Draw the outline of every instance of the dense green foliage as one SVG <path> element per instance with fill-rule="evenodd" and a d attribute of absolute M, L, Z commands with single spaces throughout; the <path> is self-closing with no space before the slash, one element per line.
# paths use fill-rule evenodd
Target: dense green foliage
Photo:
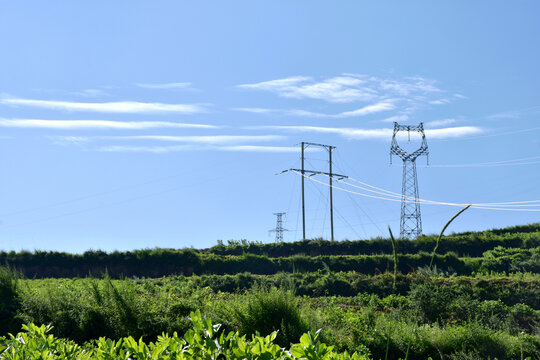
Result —
<path fill-rule="evenodd" d="M 366 293 L 384 297 L 394 294 L 407 295 L 414 286 L 419 283 L 429 283 L 466 293 L 479 300 L 499 300 L 508 305 L 522 303 L 540 310 L 540 275 L 524 274 L 516 274 L 510 277 L 502 275 L 454 276 L 450 277 L 440 276 L 427 276 L 421 273 L 413 273 L 397 276 L 396 287 L 392 286 L 393 276 L 387 273 L 374 276 L 365 275 L 354 272 L 332 272 L 316 271 L 318 272 L 289 274 L 283 273 L 270 276 L 259 276 L 247 273 L 232 275 L 212 275 L 185 277 L 175 277 L 180 282 L 187 282 L 190 287 L 209 287 L 215 292 L 226 292 L 233 293 L 250 289 L 257 286 L 294 288 L 297 295 L 310 297 L 333 296 L 351 297 Z M 172 280 L 164 279 L 159 282 L 166 283 Z"/>
<path fill-rule="evenodd" d="M 392 246 L 391 239 L 376 238 L 371 240 L 339 241 L 339 242 L 320 239 L 281 243 L 256 243 L 245 241 L 229 241 L 227 246 L 221 243 L 205 251 L 221 255 L 240 255 L 247 253 L 272 257 L 287 257 L 297 255 L 319 256 L 324 255 L 358 255 L 392 254 Z M 484 252 L 499 246 L 517 248 L 532 248 L 540 246 L 540 223 L 479 232 L 471 232 L 446 236 L 438 249 L 438 253 L 446 253 L 451 252 L 461 256 L 481 257 Z M 432 235 L 423 235 L 415 240 L 397 240 L 397 246 L 401 254 L 415 254 L 421 252 L 432 252 L 438 236 Z"/>
<path fill-rule="evenodd" d="M 383 273 L 394 268 L 394 260 L 392 255 L 374 255 L 300 256 L 273 258 L 262 255 L 244 254 L 240 256 L 225 256 L 201 254 L 191 250 L 163 250 L 162 249 L 109 254 L 96 252 L 87 252 L 81 255 L 74 255 L 54 252 L 16 253 L 3 254 L 7 263 L 21 271 L 28 278 L 63 277 L 84 277 L 92 274 L 100 276 L 108 272 L 112 278 L 129 277 L 158 277 L 176 274 L 188 275 L 197 274 L 236 274 L 246 272 L 263 275 L 275 274 L 281 272 L 311 272 L 327 269 L 334 271 L 354 271 L 365 274 L 374 274 Z M 540 248 L 506 250 L 500 246 L 486 252 L 484 257 L 474 258 L 459 258 L 453 252 L 435 256 L 434 264 L 441 271 L 463 275 L 468 275 L 476 272 L 503 271 L 537 271 L 540 258 Z M 429 253 L 399 255 L 398 271 L 405 274 L 426 267 L 430 264 L 431 257 Z"/>
<path fill-rule="evenodd" d="M 61 277 L 84 277 L 90 274 L 100 276 L 106 272 L 113 278 L 130 277 L 158 277 L 171 275 L 234 274 L 246 272 L 265 275 L 281 272 L 311 272 L 328 268 L 332 271 L 354 271 L 365 274 L 382 273 L 394 268 L 393 247 L 390 239 L 377 239 L 365 241 L 346 241 L 334 242 L 322 240 L 308 240 L 291 243 L 268 244 L 233 242 L 229 246 L 219 245 L 207 250 L 193 250 L 153 249 L 119 252 L 88 251 L 82 254 L 38 251 L 32 252 L 0 252 L 0 264 L 10 264 L 29 278 Z M 467 275 L 481 271 L 538 271 L 540 258 L 540 224 L 535 224 L 522 229 L 527 231 L 502 233 L 498 231 L 452 235 L 444 238 L 439 247 L 434 263 L 440 271 Z M 429 265 L 436 240 L 435 236 L 423 236 L 416 240 L 396 240 L 399 256 L 398 272 L 408 273 Z"/>
<path fill-rule="evenodd" d="M 21 303 L 18 291 L 18 274 L 9 267 L 0 267 L 0 334 L 4 334 L 8 332 L 18 330 L 19 326 L 16 319 L 17 313 L 21 305 Z"/>
<path fill-rule="evenodd" d="M 116 359 L 219 358 L 406 359 L 540 359 L 540 250 L 536 225 L 500 231 L 454 235 L 442 240 L 433 267 L 428 267 L 432 252 L 409 253 L 401 248 L 424 242 L 433 246 L 435 240 L 425 237 L 414 242 L 396 241 L 396 259 L 391 252 L 376 254 L 307 255 L 307 251 L 276 257 L 244 251 L 238 255 L 217 254 L 214 250 L 148 250 L 109 253 L 93 251 L 78 255 L 47 252 L 1 253 L 11 266 L 0 268 L 0 335 L 8 336 L 0 341 L 0 359 L 45 358 Z M 462 238 L 465 244 L 468 236 L 486 245 L 479 256 L 462 256 L 445 248 L 452 239 Z M 224 248 L 273 249 L 288 244 L 233 244 Z M 347 243 L 312 240 L 307 248 L 318 243 L 323 254 L 334 246 L 345 248 Z M 24 326 L 25 331 L 13 336 L 6 334 L 18 332 Z M 220 324 L 219 329 L 206 318 Z M 38 326 L 51 324 L 53 329 Z"/>
<path fill-rule="evenodd" d="M 284 274 L 268 277 L 254 277 L 255 281 L 243 291 L 224 293 L 202 286 L 202 282 L 211 280 L 215 283 L 248 276 L 173 277 L 157 279 L 112 280 L 108 279 L 67 279 L 19 280 L 17 291 L 21 300 L 16 317 L 19 323 L 54 324 L 52 331 L 56 336 L 72 339 L 80 345 L 102 336 L 118 341 L 127 336 L 142 337 L 147 341 L 157 342 L 162 332 L 183 334 L 191 328 L 189 313 L 196 310 L 222 324 L 223 331 L 249 335 L 258 332 L 265 336 L 277 330 L 275 342 L 282 347 L 298 342 L 303 332 L 321 329 L 320 340 L 334 346 L 336 350 L 369 354 L 375 359 L 383 359 L 388 348 L 390 359 L 404 358 L 408 348 L 408 359 L 439 358 L 439 349 L 447 355 L 467 354 L 481 358 L 515 359 L 520 357 L 521 351 L 528 356 L 540 356 L 540 312 L 537 307 L 519 303 L 519 297 L 526 298 L 531 305 L 538 303 L 538 277 L 534 275 L 460 277 L 428 276 L 420 274 L 400 275 L 397 286 L 404 294 L 392 294 L 391 273 L 364 279 L 371 281 L 373 290 L 379 287 L 388 288 L 389 295 L 378 295 L 366 292 L 351 296 L 294 296 L 291 290 L 273 288 L 268 281 L 281 279 L 282 288 L 294 288 L 293 278 L 298 274 Z M 314 273 L 309 276 L 322 278 L 354 276 L 354 273 Z M 513 290 L 521 287 L 529 290 L 516 295 Z"/>
<path fill-rule="evenodd" d="M 25 331 L 0 340 L 0 359 L 45 359 L 84 360 L 89 359 L 104 360 L 129 359 L 146 360 L 192 360 L 235 359 L 242 360 L 257 359 L 264 360 L 276 359 L 349 360 L 368 360 L 367 356 L 357 354 L 339 353 L 334 352 L 332 347 L 318 341 L 318 333 L 308 333 L 303 335 L 298 343 L 290 345 L 290 350 L 286 350 L 274 343 L 277 331 L 267 336 L 254 336 L 249 340 L 244 336 L 240 336 L 238 332 L 220 333 L 220 325 L 215 325 L 208 319 L 202 319 L 200 312 L 191 313 L 192 327 L 185 333 L 183 337 L 179 337 L 176 333 L 171 336 L 163 334 L 154 342 L 146 343 L 141 339 L 137 340 L 132 337 L 127 337 L 114 341 L 102 337 L 93 344 L 82 347 L 68 340 L 56 338 L 49 332 L 51 328 L 43 326 L 39 327 L 32 324 L 22 326 Z"/>

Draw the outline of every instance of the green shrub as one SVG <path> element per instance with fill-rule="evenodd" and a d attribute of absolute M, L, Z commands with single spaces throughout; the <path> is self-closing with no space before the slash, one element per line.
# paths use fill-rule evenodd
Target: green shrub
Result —
<path fill-rule="evenodd" d="M 251 291 L 245 299 L 241 299 L 237 306 L 232 309 L 235 324 L 241 334 L 251 334 L 258 333 L 263 335 L 267 335 L 279 329 L 276 340 L 276 343 L 282 346 L 287 346 L 299 340 L 300 336 L 308 330 L 307 323 L 301 315 L 298 306 L 298 301 L 290 290 L 278 289 L 274 287 L 269 289 L 263 288 L 257 288 Z"/>
<path fill-rule="evenodd" d="M 4 334 L 16 331 L 20 326 L 16 316 L 20 308 L 21 303 L 18 291 L 18 286 L 19 274 L 13 269 L 8 266 L 0 266 L 0 334 Z"/>
<path fill-rule="evenodd" d="M 437 284 L 425 282 L 412 285 L 408 297 L 410 298 L 412 309 L 418 315 L 418 320 L 422 323 L 432 323 L 441 321 L 447 317 L 447 307 L 449 302 L 455 294 L 451 289 L 437 285 Z"/>
<path fill-rule="evenodd" d="M 524 335 L 519 337 L 510 335 L 506 333 L 489 329 L 476 322 L 471 322 L 460 325 L 447 325 L 443 327 L 436 324 L 419 326 L 413 323 L 402 321 L 396 321 L 387 316 L 378 318 L 376 324 L 369 337 L 366 338 L 366 344 L 370 349 L 374 359 L 384 359 L 388 350 L 388 360 L 404 359 L 407 354 L 409 360 L 440 359 L 444 357 L 448 359 L 488 359 L 511 360 L 529 357 L 535 360 L 540 354 L 540 340 L 532 336 Z"/>

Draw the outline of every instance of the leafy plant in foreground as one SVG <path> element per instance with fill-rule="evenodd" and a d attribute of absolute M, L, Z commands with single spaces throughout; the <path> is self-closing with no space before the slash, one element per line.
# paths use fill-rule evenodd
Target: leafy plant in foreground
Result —
<path fill-rule="evenodd" d="M 191 314 L 192 328 L 185 333 L 184 337 L 180 337 L 175 333 L 171 336 L 163 334 L 154 342 L 146 343 L 142 339 L 136 340 L 132 337 L 121 338 L 117 341 L 104 338 L 100 338 L 94 345 L 83 348 L 73 342 L 57 338 L 50 334 L 51 326 L 38 326 L 31 324 L 23 326 L 23 332 L 4 338 L 0 338 L 0 359 L 20 360 L 24 359 L 71 360 L 85 360 L 89 359 L 104 360 L 128 359 L 147 360 L 191 360 L 198 359 L 211 360 L 215 359 L 248 360 L 270 360 L 274 359 L 291 360 L 299 359 L 318 360 L 369 360 L 366 356 L 357 354 L 339 353 L 334 352 L 332 346 L 327 346 L 318 341 L 318 332 L 304 334 L 300 339 L 300 343 L 294 344 L 287 350 L 274 343 L 277 333 L 276 331 L 265 337 L 257 335 L 248 340 L 237 332 L 230 332 L 226 334 L 220 330 L 220 324 L 215 325 L 208 319 L 203 318 L 198 311 Z"/>

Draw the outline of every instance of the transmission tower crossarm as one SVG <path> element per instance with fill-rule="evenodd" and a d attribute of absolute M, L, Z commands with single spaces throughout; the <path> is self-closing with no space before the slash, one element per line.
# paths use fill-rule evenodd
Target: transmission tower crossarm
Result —
<path fill-rule="evenodd" d="M 307 173 L 311 174 L 310 176 L 319 174 L 324 175 L 331 177 L 348 178 L 348 177 L 349 176 L 340 174 L 329 172 L 316 171 L 310 170 L 305 170 L 292 168 L 284 171 L 293 171 L 303 173 Z"/>
<path fill-rule="evenodd" d="M 329 149 L 335 149 L 336 147 L 334 146 L 321 144 L 308 142 L 304 142 L 301 144 L 304 144 L 304 148 L 305 147 L 312 145 L 310 146 L 316 146 L 323 147 Z"/>

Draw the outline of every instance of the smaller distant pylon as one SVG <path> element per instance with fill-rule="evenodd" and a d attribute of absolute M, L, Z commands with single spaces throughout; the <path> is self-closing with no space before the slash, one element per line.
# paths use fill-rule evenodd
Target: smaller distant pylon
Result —
<path fill-rule="evenodd" d="M 283 228 L 283 216 L 287 213 L 283 212 L 274 213 L 275 216 L 276 214 L 276 228 L 274 229 L 269 230 L 269 232 L 275 232 L 276 236 L 275 241 L 276 243 L 283 242 L 283 233 L 286 231 L 291 231 Z"/>

